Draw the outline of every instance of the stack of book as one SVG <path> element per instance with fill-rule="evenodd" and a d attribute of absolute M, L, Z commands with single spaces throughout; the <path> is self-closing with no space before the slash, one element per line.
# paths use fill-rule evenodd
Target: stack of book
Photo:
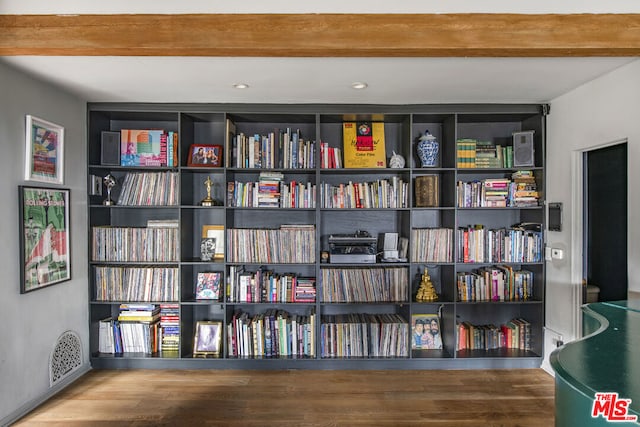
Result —
<path fill-rule="evenodd" d="M 160 311 L 160 307 L 154 304 L 120 304 L 120 312 L 118 316 L 118 320 L 122 344 L 122 352 L 127 353 L 141 353 L 150 354 L 158 352 L 160 348 L 160 329 L 159 325 Z"/>
<path fill-rule="evenodd" d="M 464 182 L 458 180 L 457 187 L 457 199 L 459 207 L 507 207 L 509 203 L 508 199 L 511 183 L 509 179 L 503 178 L 493 178 L 480 181 Z"/>
<path fill-rule="evenodd" d="M 160 349 L 164 357 L 177 357 L 178 355 L 180 342 L 180 319 L 179 315 L 180 311 L 179 304 L 175 303 L 168 304 L 160 304 L 160 318 L 161 340 Z"/>
<path fill-rule="evenodd" d="M 528 170 L 520 170 L 512 173 L 512 183 L 510 195 L 511 206 L 518 207 L 536 207 L 539 203 L 539 193 L 537 190 L 537 186 L 535 178 L 532 171 Z"/>
<path fill-rule="evenodd" d="M 280 172 L 260 172 L 259 177 L 258 188 L 257 207 L 280 207 L 280 186 L 285 176 Z"/>
<path fill-rule="evenodd" d="M 526 301 L 532 299 L 533 285 L 533 273 L 526 270 L 514 270 L 512 266 L 500 265 L 480 268 L 472 272 L 457 272 L 457 281 L 458 301 L 467 302 L 490 301 Z"/>

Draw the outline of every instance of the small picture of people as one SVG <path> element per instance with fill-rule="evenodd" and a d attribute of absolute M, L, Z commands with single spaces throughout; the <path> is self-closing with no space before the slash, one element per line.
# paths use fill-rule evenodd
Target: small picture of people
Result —
<path fill-rule="evenodd" d="M 442 349 L 443 345 L 440 330 L 438 314 L 416 314 L 412 316 L 412 349 Z"/>
<path fill-rule="evenodd" d="M 211 167 L 217 167 L 221 166 L 221 160 L 222 147 L 217 145 L 198 145 L 196 144 L 191 146 L 188 161 L 188 166 Z"/>

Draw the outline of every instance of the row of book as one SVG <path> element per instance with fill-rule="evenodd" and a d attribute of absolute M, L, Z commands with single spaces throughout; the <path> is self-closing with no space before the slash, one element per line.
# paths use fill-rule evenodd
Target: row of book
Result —
<path fill-rule="evenodd" d="M 179 261 L 179 230 L 176 223 L 176 227 L 123 227 L 101 226 L 92 227 L 92 236 L 91 257 L 92 261 L 116 262 L 172 262 Z"/>
<path fill-rule="evenodd" d="M 278 274 L 266 269 L 261 268 L 254 272 L 248 272 L 237 266 L 230 266 L 227 284 L 227 300 L 231 302 L 262 303 L 312 303 L 316 301 L 316 282 L 314 277 L 301 277 L 292 273 Z"/>
<path fill-rule="evenodd" d="M 322 358 L 344 358 L 361 357 L 365 358 L 382 357 L 407 357 L 410 348 L 409 339 L 409 323 L 398 314 L 379 314 L 351 313 L 339 315 L 326 315 L 322 316 L 320 343 Z"/>
<path fill-rule="evenodd" d="M 240 132 L 231 139 L 231 157 L 230 167 L 241 168 L 270 168 L 303 169 L 315 168 L 315 141 L 306 140 L 301 137 L 300 130 L 295 130 L 287 128 L 262 135 L 258 134 L 248 135 Z"/>
<path fill-rule="evenodd" d="M 532 272 L 527 270 L 514 270 L 513 267 L 505 265 L 498 265 L 480 268 L 472 272 L 458 272 L 456 281 L 457 285 L 458 301 L 468 302 L 485 301 L 526 301 L 532 299 L 533 291 L 534 276 Z"/>
<path fill-rule="evenodd" d="M 343 303 L 364 302 L 398 302 L 407 301 L 409 284 L 407 267 L 393 268 L 332 268 L 322 269 L 321 281 L 322 297 L 322 302 L 339 302 Z"/>
<path fill-rule="evenodd" d="M 180 346 L 180 306 L 176 303 L 168 303 L 166 304 L 160 304 L 160 317 L 161 339 L 160 348 L 164 356 L 171 357 L 177 357 Z"/>
<path fill-rule="evenodd" d="M 411 232 L 411 239 L 413 243 L 411 247 L 411 259 L 415 262 L 453 262 L 453 229 L 447 228 L 426 228 L 424 229 L 413 229 Z"/>
<path fill-rule="evenodd" d="M 515 318 L 504 324 L 499 326 L 491 324 L 481 325 L 473 325 L 472 323 L 464 321 L 457 324 L 457 350 L 478 350 L 513 349 L 527 351 L 531 351 L 531 323 L 521 318 Z"/>
<path fill-rule="evenodd" d="M 527 180 L 527 182 L 513 182 L 507 178 L 497 178 L 468 182 L 459 181 L 457 184 L 457 205 L 460 207 L 523 207 L 538 206 L 540 196 L 534 179 L 532 175 L 531 178 L 521 178 Z"/>
<path fill-rule="evenodd" d="M 504 146 L 487 141 L 481 141 L 470 138 L 457 139 L 457 168 L 513 168 L 513 145 Z"/>
<path fill-rule="evenodd" d="M 321 208 L 404 208 L 408 207 L 409 199 L 409 184 L 398 177 L 393 177 L 389 179 L 382 179 L 370 182 L 352 182 L 336 184 L 322 183 L 320 189 Z"/>
<path fill-rule="evenodd" d="M 179 301 L 179 268 L 163 267 L 130 267 L 108 266 L 95 266 L 94 270 L 96 293 L 96 301 Z"/>
<path fill-rule="evenodd" d="M 316 258 L 316 235 L 315 224 L 286 224 L 277 229 L 227 229 L 227 238 L 228 246 L 227 261 L 237 263 L 314 263 Z"/>
<path fill-rule="evenodd" d="M 121 129 L 120 134 L 120 144 L 121 166 L 173 167 L 178 165 L 178 133 L 173 131 L 169 131 L 153 129 Z"/>
<path fill-rule="evenodd" d="M 179 202 L 178 183 L 179 185 L 179 174 L 175 172 L 129 172 L 125 176 L 117 202 L 118 205 L 125 206 L 177 206 Z"/>
<path fill-rule="evenodd" d="M 272 178 L 268 180 L 263 178 L 261 173 L 261 179 L 257 182 L 245 182 L 233 181 L 227 183 L 227 206 L 232 207 L 262 207 L 285 208 L 316 208 L 316 186 L 309 182 L 304 183 L 293 181 L 287 183 L 282 182 L 282 178 L 278 179 Z"/>
<path fill-rule="evenodd" d="M 338 169 L 343 168 L 342 152 L 341 148 L 335 147 L 330 147 L 328 143 L 324 142 L 320 142 L 320 161 L 322 169 Z"/>
<path fill-rule="evenodd" d="M 541 228 L 541 224 L 533 224 L 523 223 L 508 229 L 504 228 L 496 229 L 487 229 L 482 225 L 476 225 L 458 228 L 457 234 L 458 262 L 471 263 L 498 263 L 502 262 L 527 263 L 541 262 L 544 245 Z"/>
<path fill-rule="evenodd" d="M 289 313 L 283 310 L 270 309 L 265 312 L 253 315 L 239 310 L 235 312 L 227 326 L 227 344 L 229 357 L 246 358 L 315 358 L 315 333 L 316 315 L 313 311 L 308 315 L 302 315 Z"/>

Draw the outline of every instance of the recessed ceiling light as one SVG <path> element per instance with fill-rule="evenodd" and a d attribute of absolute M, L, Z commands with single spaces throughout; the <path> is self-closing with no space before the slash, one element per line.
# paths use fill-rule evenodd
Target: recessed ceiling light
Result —
<path fill-rule="evenodd" d="M 357 90 L 366 89 L 368 86 L 369 85 L 365 82 L 356 82 L 352 83 L 352 88 Z"/>
<path fill-rule="evenodd" d="M 233 87 L 237 89 L 245 89 L 249 88 L 249 85 L 245 83 L 237 83 L 233 84 Z"/>

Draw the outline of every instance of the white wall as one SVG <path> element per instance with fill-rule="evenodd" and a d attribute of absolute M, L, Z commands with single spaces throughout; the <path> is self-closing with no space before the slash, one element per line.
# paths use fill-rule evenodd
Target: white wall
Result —
<path fill-rule="evenodd" d="M 546 201 L 562 202 L 564 210 L 562 232 L 549 232 L 547 238 L 548 245 L 565 249 L 565 260 L 547 263 L 546 326 L 562 334 L 565 342 L 574 339 L 578 336 L 576 321 L 578 313 L 578 302 L 575 298 L 581 282 L 572 276 L 572 260 L 575 274 L 580 274 L 581 254 L 572 252 L 572 239 L 576 236 L 575 227 L 581 225 L 572 219 L 581 215 L 580 208 L 574 201 L 574 196 L 580 199 L 580 188 L 575 188 L 573 177 L 580 151 L 624 139 L 628 139 L 628 255 L 629 291 L 640 292 L 640 223 L 634 219 L 640 218 L 640 194 L 634 186 L 640 179 L 640 119 L 640 59 L 582 86 L 552 101 L 548 118 L 547 153 L 548 164 Z M 547 343 L 547 353 L 554 349 Z"/>
<path fill-rule="evenodd" d="M 0 63 L 0 91 L 2 98 L 0 105 L 0 142 L 2 149 L 0 160 L 1 179 L 0 184 L 0 256 L 3 265 L 0 285 L 0 396 L 0 426 L 10 416 L 49 392 L 49 358 L 59 336 L 69 329 L 79 334 L 83 345 L 84 367 L 88 367 L 87 212 L 86 203 L 86 143 L 86 104 L 79 99 L 24 75 Z M 25 117 L 26 113 L 65 126 L 65 180 L 63 188 L 71 188 L 70 230 L 71 234 L 72 280 L 20 295 L 18 212 L 18 186 L 23 184 L 34 185 L 38 183 L 24 181 L 25 131 Z"/>

